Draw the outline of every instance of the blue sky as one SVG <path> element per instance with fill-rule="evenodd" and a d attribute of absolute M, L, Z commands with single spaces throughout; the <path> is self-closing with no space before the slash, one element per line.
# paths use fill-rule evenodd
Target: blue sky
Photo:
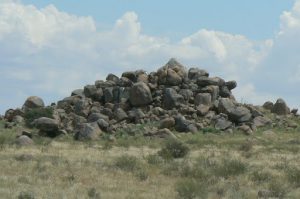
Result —
<path fill-rule="evenodd" d="M 284 10 L 288 10 L 293 6 L 294 0 L 242 0 L 189 0 L 185 1 L 179 0 L 111 0 L 90 0 L 86 1 L 62 0 L 21 0 L 26 4 L 32 4 L 40 8 L 42 8 L 50 4 L 54 5 L 59 9 L 63 11 L 81 16 L 91 16 L 104 28 L 108 28 L 112 26 L 115 21 L 126 12 L 131 11 L 136 12 L 139 17 L 139 21 L 143 24 L 143 31 L 149 35 L 165 36 L 174 39 L 179 39 L 195 32 L 200 29 L 209 29 L 244 35 L 252 39 L 264 39 L 272 37 L 279 28 L 279 16 Z"/>
<path fill-rule="evenodd" d="M 262 1 L 254 0 L 218 0 L 202 1 L 198 0 L 176 1 L 166 0 L 162 1 L 154 0 L 150 1 L 142 0 L 111 0 L 107 1 L 91 0 L 87 1 L 59 0 L 52 1 L 44 0 L 0 0 L 0 114 L 9 108 L 21 107 L 27 97 L 33 95 L 40 96 L 49 104 L 69 95 L 73 89 L 81 88 L 87 84 L 93 84 L 95 80 L 104 79 L 108 73 L 114 73 L 118 75 L 127 70 L 143 69 L 149 72 L 156 70 L 164 64 L 169 58 L 174 57 L 188 67 L 195 66 L 208 70 L 212 76 L 219 76 L 228 80 L 234 79 L 238 81 L 238 86 L 234 93 L 238 101 L 257 104 L 261 104 L 268 100 L 274 101 L 280 97 L 284 98 L 291 107 L 300 107 L 300 95 L 297 91 L 300 83 L 300 41 L 298 37 L 300 33 L 300 0 L 266 0 Z"/>

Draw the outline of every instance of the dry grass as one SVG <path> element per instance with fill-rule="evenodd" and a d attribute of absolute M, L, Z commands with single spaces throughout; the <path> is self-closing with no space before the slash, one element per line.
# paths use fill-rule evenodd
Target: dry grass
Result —
<path fill-rule="evenodd" d="M 13 145 L 4 143 L 0 151 L 0 198 L 16 198 L 22 193 L 27 193 L 39 198 L 115 198 L 119 199 L 140 198 L 217 198 L 257 198 L 259 190 L 267 190 L 268 197 L 287 198 L 300 198 L 300 134 L 299 129 L 279 132 L 275 129 L 276 135 L 265 135 L 259 132 L 252 136 L 245 136 L 240 133 L 228 134 L 213 133 L 185 134 L 178 135 L 183 142 L 190 148 L 189 154 L 184 158 L 165 160 L 156 154 L 161 148 L 162 141 L 157 139 L 145 140 L 128 139 L 108 144 L 103 141 L 92 143 L 76 142 L 60 138 L 50 141 L 35 140 L 39 143 L 33 146 L 20 148 Z M 11 133 L 17 133 L 16 128 Z M 0 134 L 9 133 L 2 131 Z"/>

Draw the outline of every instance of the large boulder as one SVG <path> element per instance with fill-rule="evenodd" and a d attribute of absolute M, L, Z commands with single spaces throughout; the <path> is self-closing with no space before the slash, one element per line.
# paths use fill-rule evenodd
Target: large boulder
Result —
<path fill-rule="evenodd" d="M 228 98 L 220 98 L 218 101 L 218 109 L 219 113 L 229 114 L 235 107 L 235 106 L 232 100 Z"/>
<path fill-rule="evenodd" d="M 55 120 L 51 118 L 43 117 L 42 117 L 33 121 L 34 126 L 38 129 L 39 129 L 41 134 L 45 134 L 45 135 L 50 137 L 54 137 L 58 135 L 59 125 L 59 123 Z"/>
<path fill-rule="evenodd" d="M 171 109 L 177 107 L 181 104 L 185 103 L 184 97 L 183 96 L 178 94 L 173 88 L 167 88 L 164 90 L 163 101 L 163 107 L 166 109 Z"/>
<path fill-rule="evenodd" d="M 102 99 L 103 93 L 102 89 L 100 88 L 98 88 L 94 85 L 88 85 L 84 87 L 84 94 L 86 97 L 91 98 L 95 100 L 100 101 Z"/>
<path fill-rule="evenodd" d="M 198 93 L 196 96 L 194 101 L 196 106 L 201 105 L 203 105 L 210 106 L 212 102 L 212 98 L 210 93 Z"/>
<path fill-rule="evenodd" d="M 225 85 L 225 81 L 223 79 L 216 77 L 210 77 L 202 76 L 197 79 L 197 84 L 198 86 L 202 86 L 203 87 L 212 85 L 217 86 L 221 86 Z"/>
<path fill-rule="evenodd" d="M 190 68 L 188 72 L 188 78 L 192 80 L 196 80 L 200 77 L 208 77 L 209 75 L 210 74 L 206 71 L 198 68 Z"/>
<path fill-rule="evenodd" d="M 97 123 L 84 123 L 86 124 L 82 124 L 79 130 L 76 132 L 74 137 L 76 141 L 77 140 L 83 141 L 86 140 L 97 140 L 101 134 L 101 131 Z"/>
<path fill-rule="evenodd" d="M 272 109 L 271 112 L 276 114 L 279 115 L 286 115 L 290 113 L 290 109 L 289 108 L 286 104 L 284 100 L 280 98 L 280 99 L 277 100 Z"/>
<path fill-rule="evenodd" d="M 159 84 L 165 85 L 176 86 L 181 84 L 184 79 L 187 75 L 187 73 L 184 66 L 177 61 L 177 60 L 173 58 L 171 59 L 170 59 L 168 63 L 157 71 L 158 79 Z"/>
<path fill-rule="evenodd" d="M 199 130 L 197 128 L 191 121 L 187 120 L 185 120 L 187 119 L 183 116 L 180 115 L 175 117 L 175 130 L 179 132 L 190 132 L 195 133 Z"/>
<path fill-rule="evenodd" d="M 272 110 L 274 106 L 274 103 L 270 101 L 268 101 L 263 104 L 263 108 L 264 108 L 268 110 Z"/>
<path fill-rule="evenodd" d="M 130 103 L 134 106 L 144 106 L 149 104 L 153 101 L 151 92 L 149 88 L 146 83 L 141 82 L 137 82 L 139 83 L 135 83 L 132 87 L 129 94 L 129 99 Z"/>
<path fill-rule="evenodd" d="M 228 115 L 230 120 L 236 123 L 241 123 L 250 121 L 252 119 L 252 115 L 249 109 L 248 109 L 244 107 L 237 107 L 233 109 L 229 112 L 229 114 Z"/>
<path fill-rule="evenodd" d="M 25 135 L 22 135 L 18 137 L 17 138 L 15 141 L 16 145 L 21 146 L 25 146 L 32 145 L 34 143 L 32 139 L 29 137 Z"/>
<path fill-rule="evenodd" d="M 28 97 L 23 106 L 24 110 L 25 109 L 41 108 L 45 106 L 44 102 L 40 97 L 36 96 L 30 96 L 32 97 Z"/>

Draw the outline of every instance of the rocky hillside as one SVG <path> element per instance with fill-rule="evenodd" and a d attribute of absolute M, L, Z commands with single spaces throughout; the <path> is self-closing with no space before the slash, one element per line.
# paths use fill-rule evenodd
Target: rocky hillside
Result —
<path fill-rule="evenodd" d="M 298 117 L 296 109 L 291 110 L 282 99 L 278 99 L 275 104 L 267 102 L 262 106 L 256 106 L 238 103 L 231 92 L 237 85 L 236 81 L 226 81 L 219 77 L 210 77 L 207 71 L 197 68 L 188 69 L 173 58 L 156 72 L 148 74 L 142 70 L 125 72 L 119 77 L 110 73 L 105 80 L 97 80 L 94 84 L 85 86 L 72 92 L 70 96 L 46 108 L 42 99 L 35 96 L 28 98 L 21 109 L 9 109 L 3 118 L 6 122 L 5 126 L 9 128 L 25 121 L 28 126 L 37 128 L 42 136 L 54 137 L 61 134 L 72 134 L 76 140 L 93 140 L 98 139 L 103 135 L 114 135 L 118 130 L 123 129 L 130 132 L 136 124 L 157 124 L 155 125 L 145 125 L 143 132 L 145 136 L 176 137 L 172 132 L 190 132 L 195 133 L 204 129 L 211 128 L 221 131 L 229 132 L 238 129 L 248 134 L 254 133 L 259 127 L 277 125 L 284 125 L 288 128 L 297 128 L 295 124 L 289 122 L 284 118 Z M 23 138 L 29 136 L 30 132 L 23 132 Z"/>

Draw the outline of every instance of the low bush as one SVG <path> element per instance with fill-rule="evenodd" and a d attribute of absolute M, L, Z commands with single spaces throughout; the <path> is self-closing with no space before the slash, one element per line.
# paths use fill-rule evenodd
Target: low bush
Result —
<path fill-rule="evenodd" d="M 30 109 L 25 112 L 24 117 L 26 126 L 30 127 L 34 127 L 32 125 L 32 122 L 36 119 L 41 118 L 39 117 L 44 117 L 53 118 L 53 108 L 49 107 L 45 107 L 47 108 L 40 108 Z"/>
<path fill-rule="evenodd" d="M 291 167 L 287 169 L 286 172 L 286 173 L 289 183 L 298 188 L 300 187 L 300 169 L 299 169 L 295 167 Z"/>
<path fill-rule="evenodd" d="M 196 199 L 194 198 L 201 199 L 206 199 L 208 194 L 207 186 L 203 183 L 204 184 L 200 183 L 193 179 L 185 179 L 178 182 L 177 182 L 176 186 L 176 190 L 178 198 L 183 199 Z"/>
<path fill-rule="evenodd" d="M 236 176 L 245 173 L 247 169 L 247 165 L 243 162 L 239 160 L 235 159 L 223 159 L 220 164 L 215 167 L 214 170 L 214 174 L 221 177 L 227 178 L 231 176 Z"/>
<path fill-rule="evenodd" d="M 188 146 L 187 146 L 183 143 L 177 140 L 173 139 L 168 139 L 165 144 L 165 145 L 158 153 L 159 155 L 165 159 L 182 158 L 186 156 L 188 154 L 189 150 Z"/>
<path fill-rule="evenodd" d="M 139 169 L 141 165 L 141 164 L 137 158 L 133 156 L 128 155 L 124 155 L 119 157 L 115 160 L 114 165 L 115 167 L 124 171 L 132 172 Z"/>

